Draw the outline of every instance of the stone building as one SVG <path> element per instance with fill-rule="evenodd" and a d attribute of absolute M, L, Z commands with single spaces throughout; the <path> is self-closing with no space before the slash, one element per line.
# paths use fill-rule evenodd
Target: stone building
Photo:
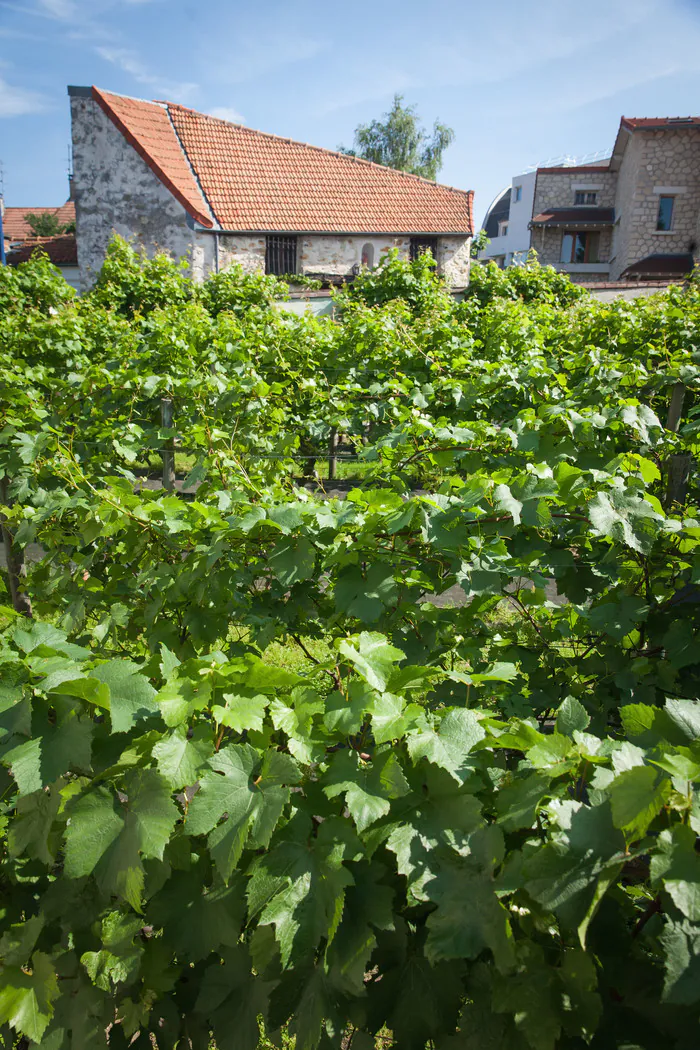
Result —
<path fill-rule="evenodd" d="M 78 248 L 83 286 L 88 288 L 100 267 L 113 232 L 135 240 L 150 252 L 160 248 L 179 258 L 188 254 L 193 277 L 200 279 L 237 261 L 247 272 L 295 273 L 340 277 L 377 264 L 383 252 L 395 247 L 406 258 L 428 249 L 433 252 L 439 269 L 454 287 L 467 285 L 469 276 L 473 194 L 352 157 L 247 128 L 170 103 L 138 100 L 89 88 L 69 86 Z"/>
<path fill-rule="evenodd" d="M 544 167 L 537 170 L 531 224 L 531 247 L 537 251 L 541 263 L 553 265 L 580 282 L 672 279 L 687 276 L 698 257 L 698 228 L 700 221 L 700 117 L 680 118 L 622 118 L 611 158 L 604 164 L 569 167 Z"/>

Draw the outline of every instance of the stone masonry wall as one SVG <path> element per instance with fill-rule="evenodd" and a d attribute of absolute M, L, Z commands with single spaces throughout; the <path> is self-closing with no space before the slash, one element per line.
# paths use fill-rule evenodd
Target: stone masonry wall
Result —
<path fill-rule="evenodd" d="M 619 175 L 616 211 L 619 218 L 611 277 L 616 280 L 627 266 L 655 253 L 670 254 L 690 252 L 697 240 L 698 218 L 700 211 L 700 129 L 693 126 L 655 131 L 637 130 L 630 135 L 623 157 Z M 665 187 L 675 199 L 671 232 L 656 231 L 660 189 Z"/>
<path fill-rule="evenodd" d="M 468 285 L 469 281 L 471 258 L 471 238 L 457 237 L 444 237 L 439 240 L 438 247 L 438 269 L 453 287 L 464 287 Z"/>
<path fill-rule="evenodd" d="M 76 206 L 76 225 L 81 284 L 84 290 L 92 285 L 101 266 L 110 240 L 115 232 L 143 247 L 151 255 L 161 249 L 178 258 L 189 254 L 193 276 L 199 279 L 213 266 L 213 238 L 199 236 L 188 226 L 184 209 L 131 146 L 95 101 L 90 98 L 73 96 L 71 102 L 73 161 L 73 184 Z"/>
<path fill-rule="evenodd" d="M 538 260 L 541 265 L 552 265 L 561 270 L 572 273 L 576 272 L 576 266 L 580 271 L 584 269 L 578 264 L 561 264 L 561 258 L 562 238 L 567 231 L 563 228 L 539 227 L 532 230 L 532 242 L 531 247 L 537 252 Z M 599 255 L 598 262 L 607 263 L 610 257 L 612 235 L 610 227 L 599 231 Z M 595 264 L 586 264 L 586 271 Z M 589 280 L 588 275 L 581 279 Z M 573 229 L 576 224 L 572 224 Z"/>
<path fill-rule="evenodd" d="M 614 206 L 617 177 L 617 172 L 600 172 L 593 170 L 587 173 L 585 168 L 573 168 L 569 171 L 558 173 L 537 173 L 533 210 L 533 217 L 549 208 L 574 208 L 576 187 L 596 187 L 597 197 L 595 207 L 610 207 Z"/>
<path fill-rule="evenodd" d="M 366 236 L 302 235 L 298 241 L 298 270 L 302 273 L 323 273 L 343 275 L 351 272 L 354 265 L 360 263 L 364 244 L 371 244 L 374 249 L 374 266 L 378 265 L 383 254 L 393 248 L 398 248 L 401 258 L 408 258 L 409 244 L 408 238 L 387 236 L 377 237 Z"/>

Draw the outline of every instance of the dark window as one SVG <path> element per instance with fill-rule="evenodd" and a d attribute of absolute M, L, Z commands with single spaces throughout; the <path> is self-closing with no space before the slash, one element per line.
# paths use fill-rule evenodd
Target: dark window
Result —
<path fill-rule="evenodd" d="M 266 237 L 266 274 L 280 275 L 296 273 L 297 267 L 297 236 L 271 235 Z"/>
<path fill-rule="evenodd" d="M 576 206 L 583 205 L 595 205 L 597 202 L 597 192 L 591 191 L 575 191 L 575 200 L 574 202 Z"/>
<path fill-rule="evenodd" d="M 411 261 L 417 259 L 419 255 L 429 251 L 437 261 L 437 237 L 425 237 L 412 237 L 410 240 L 410 257 Z"/>
<path fill-rule="evenodd" d="M 657 231 L 670 231 L 672 228 L 672 224 L 674 200 L 674 196 L 660 196 L 657 218 L 657 223 L 656 227 Z"/>
<path fill-rule="evenodd" d="M 570 231 L 564 233 L 562 240 L 561 263 L 599 263 L 599 250 L 600 234 L 596 231 Z"/>
<path fill-rule="evenodd" d="M 522 197 L 522 186 L 518 185 L 513 188 L 513 202 L 517 202 L 521 201 Z"/>

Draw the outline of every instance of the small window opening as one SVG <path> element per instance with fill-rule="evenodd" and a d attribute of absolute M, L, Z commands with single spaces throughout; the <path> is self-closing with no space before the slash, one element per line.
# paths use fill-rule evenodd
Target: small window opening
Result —
<path fill-rule="evenodd" d="M 374 247 L 370 242 L 363 245 L 361 253 L 361 263 L 363 267 L 370 269 L 374 268 Z"/>
<path fill-rule="evenodd" d="M 514 187 L 513 192 L 513 202 L 519 202 L 522 198 L 522 187 L 523 186 L 519 185 Z"/>
<path fill-rule="evenodd" d="M 657 231 L 671 231 L 672 225 L 674 201 L 674 197 L 661 195 L 659 201 L 656 227 Z"/>
<path fill-rule="evenodd" d="M 267 274 L 282 275 L 296 273 L 297 269 L 297 237 L 285 235 L 271 235 L 266 237 L 266 259 L 265 268 Z"/>
<path fill-rule="evenodd" d="M 597 191 L 575 191 L 575 199 L 574 203 L 576 206 L 583 205 L 595 205 L 597 202 Z"/>
<path fill-rule="evenodd" d="M 411 237 L 410 242 L 410 259 L 413 261 L 426 252 L 432 253 L 433 258 L 437 260 L 437 237 L 427 237 Z"/>

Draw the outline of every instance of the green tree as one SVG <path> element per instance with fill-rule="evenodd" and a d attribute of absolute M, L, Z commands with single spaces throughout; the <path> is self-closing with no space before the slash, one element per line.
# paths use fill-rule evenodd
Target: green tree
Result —
<path fill-rule="evenodd" d="M 414 106 L 404 106 L 402 95 L 396 94 L 394 98 L 391 110 L 381 119 L 356 127 L 353 149 L 338 147 L 343 153 L 434 180 L 442 166 L 443 154 L 454 139 L 454 130 L 436 120 L 431 135 L 419 122 Z"/>
<path fill-rule="evenodd" d="M 70 223 L 66 225 L 60 223 L 56 214 L 52 212 L 35 213 L 29 212 L 23 217 L 30 227 L 33 234 L 38 237 L 50 237 L 75 231 L 75 223 Z"/>

